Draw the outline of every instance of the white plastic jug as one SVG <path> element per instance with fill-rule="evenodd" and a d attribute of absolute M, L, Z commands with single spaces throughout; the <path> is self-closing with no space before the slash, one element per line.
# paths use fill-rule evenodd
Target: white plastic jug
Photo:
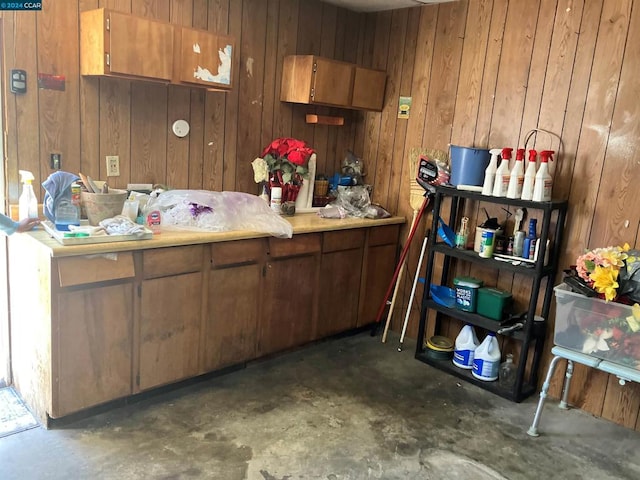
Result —
<path fill-rule="evenodd" d="M 478 339 L 472 326 L 467 323 L 461 330 L 455 341 L 455 346 L 453 358 L 453 364 L 464 369 L 472 369 L 474 361 L 474 353 L 479 344 Z"/>
<path fill-rule="evenodd" d="M 476 378 L 485 381 L 494 381 L 498 379 L 501 356 L 499 345 L 494 333 L 489 333 L 480 345 L 476 349 L 473 362 L 472 375 Z"/>

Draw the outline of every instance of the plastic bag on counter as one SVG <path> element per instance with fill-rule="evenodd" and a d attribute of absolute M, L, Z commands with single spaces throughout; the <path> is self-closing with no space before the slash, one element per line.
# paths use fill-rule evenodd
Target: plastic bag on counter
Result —
<path fill-rule="evenodd" d="M 157 209 L 161 211 L 163 231 L 171 229 L 220 232 L 227 231 L 249 231 L 265 233 L 281 238 L 291 238 L 293 233 L 292 225 L 270 208 L 265 201 L 257 196 L 240 192 L 217 192 L 202 190 L 170 190 L 148 200 L 147 209 Z"/>
<path fill-rule="evenodd" d="M 367 186 L 351 186 L 353 187 L 339 188 L 337 196 L 335 200 L 324 208 L 318 211 L 318 215 L 324 218 L 343 218 L 347 217 L 368 218 L 376 219 L 379 218 L 387 218 L 391 216 L 390 213 L 378 205 L 372 204 L 370 200 L 369 191 Z"/>

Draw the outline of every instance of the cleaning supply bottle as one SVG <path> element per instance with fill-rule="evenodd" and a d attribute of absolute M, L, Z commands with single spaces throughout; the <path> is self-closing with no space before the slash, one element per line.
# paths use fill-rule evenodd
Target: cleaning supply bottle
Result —
<path fill-rule="evenodd" d="M 524 161 L 525 149 L 517 149 L 516 158 L 515 163 L 511 171 L 507 192 L 507 198 L 515 199 L 519 199 L 521 198 L 524 180 L 524 169 L 523 165 Z"/>
<path fill-rule="evenodd" d="M 458 367 L 465 369 L 472 369 L 473 365 L 475 348 L 480 345 L 472 325 L 466 323 L 456 338 L 455 343 L 453 359 L 453 364 Z"/>
<path fill-rule="evenodd" d="M 472 375 L 479 380 L 488 381 L 494 381 L 498 379 L 501 356 L 499 345 L 494 333 L 490 332 L 476 349 L 473 362 Z"/>
<path fill-rule="evenodd" d="M 517 369 L 513 361 L 513 354 L 507 354 L 504 362 L 500 365 L 499 372 L 499 377 L 498 379 L 500 386 L 508 390 L 512 389 L 515 383 L 517 371 Z"/>
<path fill-rule="evenodd" d="M 31 182 L 35 179 L 33 175 L 30 171 L 22 170 L 18 170 L 21 177 L 21 181 L 23 184 L 23 190 L 19 198 L 19 219 L 22 220 L 26 218 L 38 218 L 38 202 Z"/>
<path fill-rule="evenodd" d="M 501 149 L 491 149 L 489 152 L 491 156 L 491 159 L 489 164 L 485 170 L 484 182 L 482 192 L 483 195 L 492 195 L 498 163 L 498 157 L 501 153 Z"/>
<path fill-rule="evenodd" d="M 537 239 L 536 235 L 537 219 L 530 219 L 528 236 L 524 238 L 522 253 L 522 258 L 529 259 L 533 260 L 535 255 L 535 251 Z"/>
<path fill-rule="evenodd" d="M 500 197 L 505 197 L 507 192 L 510 178 L 509 162 L 511 158 L 512 148 L 503 148 L 501 154 L 502 159 L 500 165 L 496 171 L 496 173 L 493 190 L 493 196 Z"/>
<path fill-rule="evenodd" d="M 534 188 L 536 172 L 536 163 L 537 151 L 532 149 L 533 150 L 529 150 L 529 159 L 525 174 L 521 198 L 524 200 L 532 200 Z"/>
<path fill-rule="evenodd" d="M 55 228 L 59 231 L 70 231 L 69 225 L 80 226 L 80 212 L 79 207 L 74 204 L 73 201 L 63 198 L 58 201 L 55 208 Z"/>
<path fill-rule="evenodd" d="M 549 171 L 548 163 L 552 158 L 554 151 L 548 150 L 540 151 L 541 164 L 536 174 L 532 201 L 550 201 L 552 191 L 553 179 Z"/>

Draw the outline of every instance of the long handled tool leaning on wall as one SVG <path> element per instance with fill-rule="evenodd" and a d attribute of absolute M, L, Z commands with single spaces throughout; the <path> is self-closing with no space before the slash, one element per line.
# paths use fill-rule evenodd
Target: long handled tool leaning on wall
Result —
<path fill-rule="evenodd" d="M 410 201 L 414 211 L 411 227 L 406 241 L 401 253 L 400 258 L 384 298 L 377 314 L 372 332 L 375 335 L 392 290 L 394 291 L 383 335 L 382 342 L 385 342 L 390 324 L 402 274 L 406 266 L 405 262 L 411 243 L 425 211 L 430 202 L 431 195 L 434 191 L 434 186 L 446 183 L 450 177 L 445 164 L 431 159 L 430 156 L 441 157 L 442 152 L 433 151 L 435 155 L 420 155 L 419 160 L 412 164 L 411 172 L 417 172 L 415 177 L 411 176 L 411 184 Z M 416 214 L 416 205 L 420 205 L 418 209 Z"/>

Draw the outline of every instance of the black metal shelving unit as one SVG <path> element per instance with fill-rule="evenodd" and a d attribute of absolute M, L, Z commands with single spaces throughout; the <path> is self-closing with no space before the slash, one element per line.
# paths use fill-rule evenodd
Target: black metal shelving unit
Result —
<path fill-rule="evenodd" d="M 568 203 L 565 199 L 546 202 L 537 202 L 488 196 L 447 186 L 437 186 L 434 196 L 433 223 L 429 235 L 429 247 L 425 275 L 425 286 L 422 300 L 417 344 L 415 358 L 421 361 L 510 400 L 519 402 L 535 393 L 546 328 L 534 328 L 534 321 L 539 295 L 544 294 L 540 315 L 547 321 L 553 293 L 553 279 L 556 274 Z M 487 382 L 476 379 L 469 371 L 457 367 L 449 360 L 433 360 L 426 355 L 425 346 L 426 319 L 429 310 L 436 311 L 436 335 L 443 316 L 455 318 L 478 327 L 495 332 L 499 326 L 499 322 L 476 314 L 442 306 L 431 299 L 429 286 L 432 282 L 436 255 L 443 256 L 443 265 L 440 282 L 445 285 L 451 282 L 451 265 L 452 259 L 475 263 L 484 267 L 521 274 L 531 278 L 531 293 L 524 328 L 507 334 L 522 343 L 519 358 L 515 359 L 517 363 L 517 373 L 514 387 L 508 391 L 496 382 Z M 449 225 L 459 225 L 458 215 L 463 209 L 465 201 L 475 201 L 493 203 L 539 211 L 543 212 L 538 256 L 535 263 L 516 265 L 491 258 L 482 258 L 472 250 L 455 249 L 442 242 L 437 242 L 438 220 L 441 215 L 442 204 L 445 197 L 452 198 L 447 221 Z M 545 266 L 546 239 L 552 240 L 547 264 Z M 540 292 L 542 281 L 546 276 L 547 280 L 544 292 Z M 533 343 L 533 357 L 529 360 L 529 351 Z M 555 228 L 551 236 L 552 220 L 555 220 Z M 527 376 L 527 365 L 531 365 Z"/>

